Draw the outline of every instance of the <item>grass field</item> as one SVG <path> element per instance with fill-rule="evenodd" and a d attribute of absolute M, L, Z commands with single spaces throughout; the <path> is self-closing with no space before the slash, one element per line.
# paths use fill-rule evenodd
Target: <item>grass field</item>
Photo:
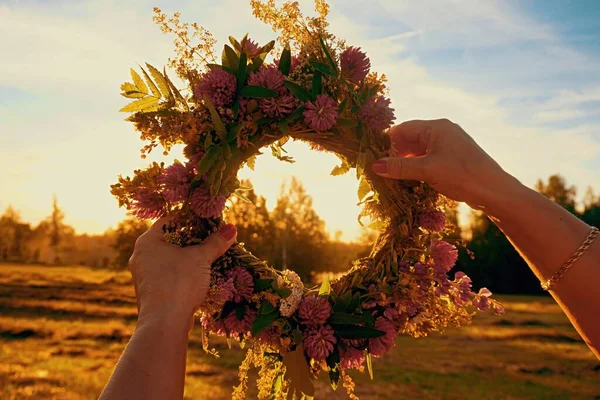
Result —
<path fill-rule="evenodd" d="M 375 381 L 370 383 L 368 375 L 355 374 L 358 396 L 364 399 L 600 399 L 600 363 L 587 348 L 551 299 L 536 297 L 501 297 L 507 312 L 502 316 L 485 315 L 477 317 L 474 325 L 422 339 L 399 338 L 396 346 L 389 356 L 374 361 Z M 39 267 L 15 265 L 0 265 L 0 399 L 96 399 L 135 326 L 136 312 L 134 296 L 127 273 L 90 270 L 82 267 Z M 237 383 L 237 367 L 243 355 L 239 349 L 228 349 L 224 341 L 214 343 L 222 356 L 218 360 L 202 352 L 198 333 L 193 331 L 189 355 L 185 399 L 230 399 L 231 387 Z M 343 387 L 334 393 L 324 379 L 317 383 L 317 399 L 346 399 Z"/>

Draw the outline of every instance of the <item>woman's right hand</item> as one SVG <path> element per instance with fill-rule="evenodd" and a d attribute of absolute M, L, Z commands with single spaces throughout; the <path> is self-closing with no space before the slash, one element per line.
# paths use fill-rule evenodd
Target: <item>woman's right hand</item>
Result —
<path fill-rule="evenodd" d="M 441 193 L 452 199 L 465 202 L 475 209 L 485 209 L 499 191 L 508 191 L 513 185 L 520 185 L 517 180 L 507 173 L 458 125 L 446 119 L 425 121 L 417 120 L 405 122 L 390 129 L 389 133 L 391 140 L 390 157 L 375 161 L 372 167 L 374 172 L 387 178 L 425 181 Z"/>

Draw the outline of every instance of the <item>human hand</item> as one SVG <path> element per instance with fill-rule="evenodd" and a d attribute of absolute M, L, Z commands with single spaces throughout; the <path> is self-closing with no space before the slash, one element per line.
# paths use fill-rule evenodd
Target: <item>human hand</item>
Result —
<path fill-rule="evenodd" d="M 501 168 L 460 126 L 446 119 L 425 121 L 417 120 L 405 122 L 390 129 L 389 135 L 391 140 L 390 157 L 375 161 L 372 167 L 374 172 L 387 178 L 425 181 L 442 194 L 452 199 L 465 202 L 475 209 L 485 209 L 496 193 L 518 182 Z"/>
<path fill-rule="evenodd" d="M 189 323 L 194 313 L 202 303 L 208 291 L 210 282 L 211 264 L 219 257 L 226 252 L 233 243 L 237 234 L 236 227 L 231 224 L 226 225 L 205 239 L 201 244 L 183 248 L 164 242 L 162 228 L 168 220 L 163 218 L 154 223 L 149 230 L 139 237 L 135 244 L 134 252 L 129 262 L 138 304 L 139 319 L 156 318 L 163 320 L 167 315 L 173 322 L 172 318 Z"/>

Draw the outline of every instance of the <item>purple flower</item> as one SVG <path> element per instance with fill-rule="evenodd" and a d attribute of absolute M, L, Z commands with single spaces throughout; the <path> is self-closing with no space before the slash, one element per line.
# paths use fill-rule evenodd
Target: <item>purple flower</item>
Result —
<path fill-rule="evenodd" d="M 294 110 L 295 106 L 295 100 L 294 96 L 290 94 L 287 94 L 282 96 L 271 98 L 260 99 L 258 103 L 260 108 L 264 113 L 267 117 L 280 119 L 288 115 Z"/>
<path fill-rule="evenodd" d="M 340 348 L 341 369 L 345 370 L 350 369 L 360 369 L 365 359 L 365 356 L 363 351 L 356 348 L 352 345 L 352 341 L 347 340 L 343 340 L 346 346 L 345 350 Z"/>
<path fill-rule="evenodd" d="M 260 48 L 258 44 L 249 38 L 244 39 L 241 44 L 242 48 L 242 51 L 244 51 L 248 57 L 250 59 L 258 55 L 259 55 Z"/>
<path fill-rule="evenodd" d="M 298 315 L 304 325 L 317 325 L 324 324 L 331 314 L 331 306 L 326 297 L 312 295 L 304 298 L 300 304 L 298 311 Z"/>
<path fill-rule="evenodd" d="M 434 261 L 436 265 L 442 270 L 446 272 L 450 271 L 455 264 L 457 260 L 458 256 L 458 252 L 455 246 L 447 242 L 443 241 L 434 241 L 430 247 L 431 254 Z"/>
<path fill-rule="evenodd" d="M 164 169 L 161 175 L 157 178 L 157 182 L 162 186 L 164 198 L 168 201 L 175 202 L 184 200 L 187 196 L 190 188 L 190 182 L 193 177 L 193 175 L 187 167 L 180 163 L 174 163 L 174 164 Z"/>
<path fill-rule="evenodd" d="M 493 294 L 488 289 L 484 287 L 485 288 L 481 288 L 478 294 L 472 301 L 473 305 L 481 311 L 485 311 L 489 309 L 490 307 L 490 302 L 489 297 Z"/>
<path fill-rule="evenodd" d="M 236 302 L 240 302 L 245 299 L 249 300 L 253 293 L 254 289 L 254 282 L 251 274 L 244 268 L 240 266 L 236 266 L 226 272 L 226 277 L 231 280 L 232 280 L 234 289 L 233 292 L 233 300 Z"/>
<path fill-rule="evenodd" d="M 262 68 L 258 71 L 251 74 L 248 81 L 249 85 L 264 87 L 278 92 L 278 97 L 260 99 L 258 102 L 259 107 L 267 117 L 280 119 L 292 112 L 296 104 L 294 96 L 284 87 L 284 75 L 274 66 Z"/>
<path fill-rule="evenodd" d="M 443 231 L 446 223 L 446 216 L 442 211 L 436 210 L 422 213 L 419 218 L 419 225 L 424 228 L 432 232 L 438 232 Z"/>
<path fill-rule="evenodd" d="M 379 95 L 377 98 L 370 97 L 362 106 L 358 113 L 359 118 L 364 125 L 369 128 L 376 131 L 382 131 L 390 127 L 395 118 L 394 113 L 394 109 L 390 108 L 390 100 Z"/>
<path fill-rule="evenodd" d="M 204 94 L 208 97 L 215 107 L 223 107 L 229 105 L 233 100 L 236 90 L 236 77 L 226 71 L 216 68 L 202 75 L 199 85 L 195 89 L 194 93 L 199 100 L 202 100 Z"/>
<path fill-rule="evenodd" d="M 226 279 L 221 277 L 216 280 L 217 285 L 219 289 L 219 293 L 220 297 L 219 302 L 224 304 L 225 302 L 233 300 L 235 296 L 236 290 L 233 277 Z"/>
<path fill-rule="evenodd" d="M 391 321 L 384 317 L 378 317 L 375 322 L 375 329 L 385 332 L 385 335 L 377 338 L 369 339 L 369 346 L 368 344 L 369 352 L 375 357 L 379 357 L 388 352 L 395 344 L 395 340 L 397 336 L 397 330 L 395 324 Z"/>
<path fill-rule="evenodd" d="M 248 84 L 252 86 L 259 86 L 267 88 L 278 92 L 283 89 L 285 89 L 284 85 L 284 81 L 285 77 L 275 66 L 271 66 L 262 68 L 257 71 L 250 74 L 248 80 Z"/>
<path fill-rule="evenodd" d="M 350 80 L 354 82 L 362 81 L 367 75 L 371 66 L 370 61 L 366 54 L 359 49 L 361 48 L 349 47 L 341 54 L 340 59 L 342 73 Z"/>
<path fill-rule="evenodd" d="M 303 114 L 305 119 L 305 121 L 310 128 L 318 132 L 329 130 L 335 125 L 339 114 L 339 109 L 336 101 L 326 95 L 319 95 L 315 102 L 307 101 L 305 104 L 305 110 Z"/>
<path fill-rule="evenodd" d="M 328 325 L 323 325 L 319 326 L 312 326 L 305 330 L 303 334 L 303 342 L 305 349 L 307 355 L 317 361 L 322 361 L 332 352 L 336 343 L 336 339 L 333 328 Z"/>
<path fill-rule="evenodd" d="M 155 190 L 153 190 L 146 188 L 142 188 L 132 196 L 131 213 L 136 217 L 140 219 L 156 219 L 161 217 L 165 214 L 166 206 L 166 202 L 162 195 Z"/>
<path fill-rule="evenodd" d="M 234 336 L 238 336 L 241 334 L 245 334 L 249 332 L 257 314 L 255 311 L 246 307 L 244 315 L 241 319 L 238 319 L 236 312 L 232 312 L 224 319 L 224 323 L 225 327 L 230 334 Z"/>
<path fill-rule="evenodd" d="M 222 213 L 225 206 L 226 198 L 218 194 L 214 199 L 205 188 L 198 187 L 200 188 L 195 189 L 190 198 L 190 208 L 199 216 L 205 218 L 218 218 Z"/>
<path fill-rule="evenodd" d="M 502 305 L 498 303 L 494 303 L 492 307 L 495 314 L 501 315 L 499 314 L 504 314 L 505 310 L 503 306 Z"/>

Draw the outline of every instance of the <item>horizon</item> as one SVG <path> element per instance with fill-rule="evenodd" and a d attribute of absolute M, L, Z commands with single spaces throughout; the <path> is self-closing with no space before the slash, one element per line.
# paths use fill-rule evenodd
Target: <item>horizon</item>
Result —
<path fill-rule="evenodd" d="M 409 119 L 430 119 L 446 117 L 461 125 L 507 170 L 528 186 L 557 172 L 577 188 L 580 200 L 588 185 L 600 191 L 600 51 L 600 8 L 593 0 L 572 6 L 559 1 L 519 1 L 479 3 L 448 2 L 449 13 L 435 1 L 412 3 L 331 1 L 331 32 L 368 52 L 374 71 L 387 74 L 397 123 Z M 126 175 L 154 160 L 169 160 L 177 156 L 176 152 L 166 159 L 157 154 L 145 161 L 137 156 L 143 142 L 117 111 L 126 102 L 118 93 L 119 85 L 128 79 L 128 69 L 145 60 L 160 67 L 172 53 L 171 37 L 163 35 L 151 20 L 152 6 L 142 0 L 121 4 L 111 1 L 0 1 L 0 35 L 11 40 L 0 41 L 0 51 L 7 56 L 0 66 L 0 166 L 4 172 L 0 197 L 0 211 L 11 205 L 28 221 L 40 221 L 50 212 L 52 194 L 56 194 L 69 223 L 79 232 L 102 233 L 126 217 L 108 191 L 118 174 Z M 251 179 L 258 195 L 265 195 L 270 210 L 275 204 L 282 181 L 296 175 L 313 198 L 315 210 L 324 219 L 330 235 L 341 229 L 347 242 L 360 236 L 356 195 L 357 182 L 350 173 L 341 177 L 328 177 L 337 160 L 335 156 L 308 150 L 306 146 L 290 143 L 285 147 L 298 162 L 291 166 L 266 155 L 258 158 L 255 172 L 242 171 L 239 176 Z M 231 16 L 227 10 L 240 5 L 240 0 L 228 0 L 215 5 L 206 1 L 193 3 L 155 1 L 167 14 L 180 9 L 183 20 L 199 22 L 213 33 L 220 49 L 229 34 L 240 37 L 246 32 L 261 44 L 277 36 L 251 16 L 247 2 L 243 1 L 247 11 Z M 302 1 L 305 10 L 311 9 L 308 1 Z M 227 17 L 228 24 L 217 23 Z"/>

